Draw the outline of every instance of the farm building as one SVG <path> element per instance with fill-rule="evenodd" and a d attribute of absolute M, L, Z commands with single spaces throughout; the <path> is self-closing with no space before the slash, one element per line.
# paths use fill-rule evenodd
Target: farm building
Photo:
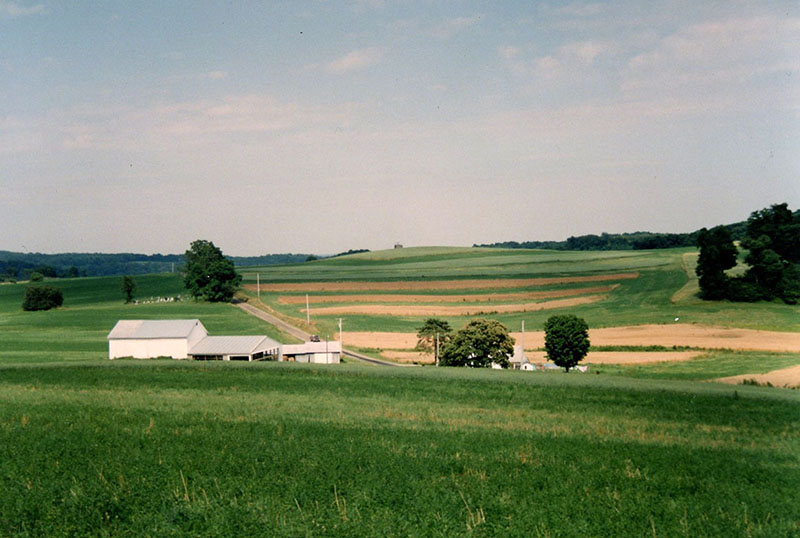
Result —
<path fill-rule="evenodd" d="M 323 341 L 321 342 L 307 342 L 303 344 L 291 345 L 284 345 L 282 351 L 282 360 L 310 363 L 323 364 L 340 364 L 342 347 L 340 342 L 336 341 Z"/>
<path fill-rule="evenodd" d="M 524 353 L 521 345 L 514 345 L 514 355 L 509 360 L 509 365 L 511 369 L 517 369 L 525 371 L 532 371 L 536 370 L 536 366 L 532 364 Z"/>
<path fill-rule="evenodd" d="M 143 358 L 170 357 L 174 359 L 183 359 L 188 358 L 190 349 L 208 335 L 207 331 L 198 319 L 191 320 L 119 320 L 108 335 L 110 359 L 125 357 Z"/>
<path fill-rule="evenodd" d="M 265 336 L 207 336 L 192 347 L 189 352 L 190 357 L 197 360 L 280 360 L 281 344 Z"/>
<path fill-rule="evenodd" d="M 241 360 L 245 361 L 262 360 L 284 360 L 322 364 L 335 364 L 340 362 L 341 346 L 340 342 L 309 342 L 297 345 L 284 345 L 266 336 L 209 336 L 205 328 L 198 319 L 191 320 L 119 320 L 108 335 L 110 359 L 125 357 L 144 358 L 170 357 L 174 359 L 217 360 Z"/>

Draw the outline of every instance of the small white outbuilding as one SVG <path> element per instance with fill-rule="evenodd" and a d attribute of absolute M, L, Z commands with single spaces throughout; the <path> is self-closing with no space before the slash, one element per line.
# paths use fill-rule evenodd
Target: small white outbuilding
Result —
<path fill-rule="evenodd" d="M 336 341 L 324 341 L 320 342 L 307 342 L 302 344 L 288 345 L 282 345 L 282 360 L 308 363 L 323 364 L 340 364 L 342 347 L 340 342 Z"/>

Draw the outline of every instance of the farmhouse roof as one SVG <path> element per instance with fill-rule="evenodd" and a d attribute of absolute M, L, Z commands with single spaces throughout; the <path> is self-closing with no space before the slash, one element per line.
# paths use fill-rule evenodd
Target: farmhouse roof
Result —
<path fill-rule="evenodd" d="M 189 353 L 191 355 L 248 355 L 256 352 L 281 347 L 280 343 L 265 336 L 207 336 L 193 346 Z"/>
<path fill-rule="evenodd" d="M 201 322 L 195 318 L 190 320 L 119 320 L 108 335 L 108 339 L 150 339 L 173 338 L 187 338 L 197 325 L 204 329 Z"/>

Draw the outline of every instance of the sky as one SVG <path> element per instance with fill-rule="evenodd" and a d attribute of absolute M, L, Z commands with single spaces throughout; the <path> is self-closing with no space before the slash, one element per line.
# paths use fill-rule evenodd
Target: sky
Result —
<path fill-rule="evenodd" d="M 684 232 L 744 220 L 753 211 L 786 201 L 792 210 L 800 207 L 800 5 L 795 1 L 648 1 L 580 2 L 417 0 L 171 1 L 167 2 L 0 0 L 0 250 L 27 252 L 106 252 L 181 253 L 196 239 L 211 240 L 227 254 L 244 256 L 286 252 L 328 254 L 350 249 L 485 243 L 512 240 L 560 240 L 574 235 L 641 231 Z"/>

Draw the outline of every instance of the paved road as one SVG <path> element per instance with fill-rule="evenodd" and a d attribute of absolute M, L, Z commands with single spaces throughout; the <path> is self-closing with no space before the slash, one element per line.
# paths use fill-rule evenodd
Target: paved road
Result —
<path fill-rule="evenodd" d="M 291 325 L 275 316 L 244 302 L 234 301 L 233 304 L 247 313 L 275 326 L 287 333 L 304 341 L 309 341 L 310 334 L 296 327 Z M 382 366 L 404 366 L 395 363 L 379 360 L 344 348 L 342 351 L 344 355 L 359 361 Z"/>

